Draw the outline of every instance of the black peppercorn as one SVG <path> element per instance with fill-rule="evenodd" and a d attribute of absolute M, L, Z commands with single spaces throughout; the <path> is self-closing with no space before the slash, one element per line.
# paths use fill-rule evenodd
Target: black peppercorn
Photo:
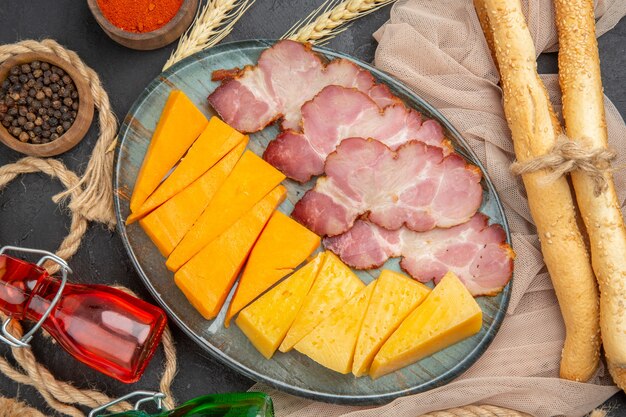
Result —
<path fill-rule="evenodd" d="M 34 62 L 14 66 L 9 69 L 8 77 L 0 83 L 0 123 L 15 137 L 21 141 L 33 143 L 47 143 L 58 138 L 70 129 L 77 116 L 79 96 L 75 85 L 70 76 L 60 68 L 45 62 L 33 61 Z"/>

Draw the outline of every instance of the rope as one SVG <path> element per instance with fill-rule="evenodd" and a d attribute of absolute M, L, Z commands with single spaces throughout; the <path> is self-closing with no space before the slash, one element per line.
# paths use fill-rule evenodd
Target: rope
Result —
<path fill-rule="evenodd" d="M 575 170 L 582 171 L 590 177 L 594 184 L 594 194 L 597 197 L 608 188 L 608 184 L 605 174 L 612 171 L 610 164 L 612 160 L 616 158 L 616 151 L 604 148 L 587 149 L 577 141 L 571 140 L 562 133 L 551 151 L 543 155 L 521 162 L 514 162 L 511 166 L 511 171 L 517 175 L 521 175 L 547 169 L 553 171 L 545 178 L 548 183 L 553 181 Z"/>
<path fill-rule="evenodd" d="M 100 134 L 84 176 L 80 178 L 58 160 L 26 157 L 14 163 L 0 167 L 0 190 L 19 175 L 30 173 L 42 172 L 60 181 L 67 190 L 53 197 L 56 204 L 68 199 L 72 219 L 69 233 L 55 253 L 66 261 L 77 252 L 90 220 L 101 222 L 112 228 L 115 224 L 112 199 L 113 194 L 111 180 L 117 123 L 110 106 L 108 96 L 104 90 L 96 73 L 82 62 L 76 53 L 67 50 L 51 39 L 40 42 L 26 41 L 11 45 L 0 46 L 0 63 L 15 54 L 35 51 L 53 53 L 70 62 L 89 81 L 95 104 L 99 111 Z M 99 391 L 77 388 L 68 383 L 56 380 L 46 367 L 38 363 L 30 348 L 12 348 L 12 353 L 17 366 L 0 356 L 0 371 L 15 382 L 32 386 L 37 390 L 52 409 L 71 417 L 84 417 L 84 413 L 70 404 L 79 404 L 93 409 L 113 400 Z M 166 328 L 162 338 L 165 356 L 165 365 L 159 388 L 168 397 L 163 401 L 168 408 L 174 408 L 175 404 L 171 390 L 171 385 L 177 369 L 176 352 L 170 330 Z M 43 416 L 38 412 L 14 400 L 0 397 L 0 417 L 29 416 Z M 20 324 L 13 320 L 9 329 L 15 337 L 21 338 L 23 332 Z M 112 411 L 119 412 L 130 409 L 130 404 L 123 403 L 112 407 Z M 47 269 L 52 273 L 57 271 L 58 265 L 46 264 Z M 0 318 L 6 319 L 1 313 Z"/>

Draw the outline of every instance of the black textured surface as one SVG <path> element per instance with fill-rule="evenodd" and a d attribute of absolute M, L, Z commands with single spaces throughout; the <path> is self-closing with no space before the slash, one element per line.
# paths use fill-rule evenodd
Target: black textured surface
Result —
<path fill-rule="evenodd" d="M 69 0 L 30 0 L 21 2 L 4 0 L 0 2 L 0 44 L 11 43 L 19 40 L 52 38 L 78 53 L 84 61 L 98 72 L 109 95 L 116 114 L 121 120 L 144 87 L 160 70 L 174 45 L 156 51 L 140 52 L 127 49 L 111 41 L 99 28 L 90 14 L 85 1 Z M 69 229 L 69 215 L 51 202 L 50 197 L 61 190 L 61 185 L 42 174 L 20 176 L 0 193 L 0 244 L 13 244 L 55 250 Z M 135 273 L 117 235 L 99 225 L 92 225 L 86 235 L 80 250 L 70 262 L 75 272 L 72 278 L 78 282 L 121 283 L 150 299 Z M 172 328 L 178 347 L 179 371 L 173 387 L 177 399 L 186 400 L 205 393 L 245 390 L 253 383 L 211 359 L 177 329 Z M 140 382 L 132 386 L 125 385 L 103 376 L 75 361 L 57 346 L 38 336 L 34 342 L 36 355 L 59 379 L 71 381 L 81 387 L 98 388 L 115 397 L 136 389 L 157 389 L 163 356 L 159 350 Z M 319 5 L 322 0 L 258 0 L 240 21 L 225 41 L 256 38 L 277 38 L 287 31 L 293 23 Z M 615 29 L 599 39 L 605 92 L 624 116 L 626 109 L 626 20 L 622 20 Z M 389 8 L 385 8 L 360 20 L 328 44 L 330 48 L 351 54 L 365 61 L 372 61 L 376 45 L 371 34 L 388 19 Z M 81 145 L 59 158 L 70 168 L 79 173 L 83 171 L 96 139 L 97 127 L 96 122 Z M 43 411 L 48 411 L 45 403 L 33 388 L 19 385 L 0 375 L 0 395 L 21 398 Z M 610 401 L 613 416 L 626 416 L 626 396 L 619 394 Z M 556 55 L 541 57 L 540 68 L 542 72 L 556 72 Z M 22 156 L 0 145 L 0 165 L 15 161 Z M 0 346 L 0 354 L 7 354 L 7 349 Z"/>

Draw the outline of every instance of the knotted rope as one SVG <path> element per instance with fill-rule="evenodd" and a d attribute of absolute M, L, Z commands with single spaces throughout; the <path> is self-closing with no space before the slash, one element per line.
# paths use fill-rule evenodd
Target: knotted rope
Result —
<path fill-rule="evenodd" d="M 99 112 L 100 134 L 84 176 L 80 178 L 58 160 L 26 157 L 14 163 L 0 167 L 0 190 L 21 174 L 41 172 L 59 180 L 67 190 L 53 197 L 56 204 L 68 198 L 72 220 L 69 233 L 55 253 L 66 261 L 77 252 L 89 221 L 98 221 L 112 228 L 115 224 L 112 200 L 112 168 L 117 122 L 112 112 L 107 94 L 104 90 L 95 71 L 85 65 L 75 53 L 64 48 L 52 40 L 38 42 L 30 40 L 16 44 L 0 46 L 0 63 L 15 54 L 35 51 L 53 53 L 69 61 L 89 82 L 95 105 Z M 37 389 L 52 409 L 73 417 L 84 417 L 84 413 L 70 404 L 77 404 L 92 408 L 108 403 L 113 399 L 98 391 L 77 388 L 68 383 L 57 380 L 43 365 L 39 364 L 30 348 L 13 348 L 12 352 L 17 366 L 0 356 L 0 372 L 18 383 L 30 385 Z M 165 356 L 165 365 L 160 384 L 160 391 L 166 394 L 165 404 L 169 409 L 174 407 L 171 385 L 177 369 L 176 352 L 170 330 L 166 328 L 162 338 Z M 0 398 L 0 417 L 29 416 L 41 416 L 42 414 L 12 399 Z M 21 338 L 23 332 L 20 324 L 13 320 L 9 329 L 15 337 Z M 114 411 L 123 411 L 131 408 L 130 404 L 123 403 L 110 408 Z M 58 264 L 46 264 L 46 268 L 52 273 L 58 271 Z M 118 287 L 130 293 L 128 289 Z"/>
<path fill-rule="evenodd" d="M 578 141 L 572 140 L 562 133 L 557 139 L 556 144 L 549 153 L 521 162 L 516 161 L 511 166 L 511 171 L 517 175 L 521 175 L 547 169 L 551 171 L 544 180 L 549 183 L 573 171 L 582 171 L 591 178 L 594 184 L 594 195 L 597 197 L 608 188 L 608 184 L 605 174 L 612 172 L 611 163 L 616 157 L 616 152 L 611 149 L 602 148 L 588 149 Z"/>

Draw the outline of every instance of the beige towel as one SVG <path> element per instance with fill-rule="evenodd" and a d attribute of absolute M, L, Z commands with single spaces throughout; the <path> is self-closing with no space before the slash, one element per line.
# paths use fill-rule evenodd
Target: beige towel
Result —
<path fill-rule="evenodd" d="M 396 77 L 441 111 L 464 136 L 486 167 L 504 203 L 517 255 L 511 300 L 507 316 L 493 343 L 475 365 L 450 384 L 424 393 L 402 398 L 379 408 L 345 407 L 304 400 L 257 385 L 254 389 L 268 391 L 274 397 L 278 417 L 338 416 L 363 417 L 414 417 L 428 412 L 477 403 L 497 405 L 523 411 L 538 417 L 561 416 L 583 416 L 617 392 L 603 366 L 589 383 L 578 383 L 558 379 L 560 354 L 564 339 L 564 327 L 549 277 L 545 269 L 521 180 L 510 173 L 509 166 L 514 157 L 510 134 L 502 110 L 498 77 L 470 0 L 414 0 L 399 2 L 392 8 L 390 20 L 374 36 L 379 42 L 374 65 Z M 524 1 L 528 22 L 538 52 L 557 50 L 557 39 L 552 2 L 548 0 Z M 606 106 L 610 145 L 619 152 L 615 167 L 626 164 L 626 127 L 618 111 L 607 98 Z M 596 6 L 598 36 L 609 30 L 626 14 L 626 0 L 605 0 Z M 560 111 L 560 95 L 557 75 L 543 76 L 556 111 Z M 626 198 L 626 169 L 614 174 L 621 202 Z"/>

